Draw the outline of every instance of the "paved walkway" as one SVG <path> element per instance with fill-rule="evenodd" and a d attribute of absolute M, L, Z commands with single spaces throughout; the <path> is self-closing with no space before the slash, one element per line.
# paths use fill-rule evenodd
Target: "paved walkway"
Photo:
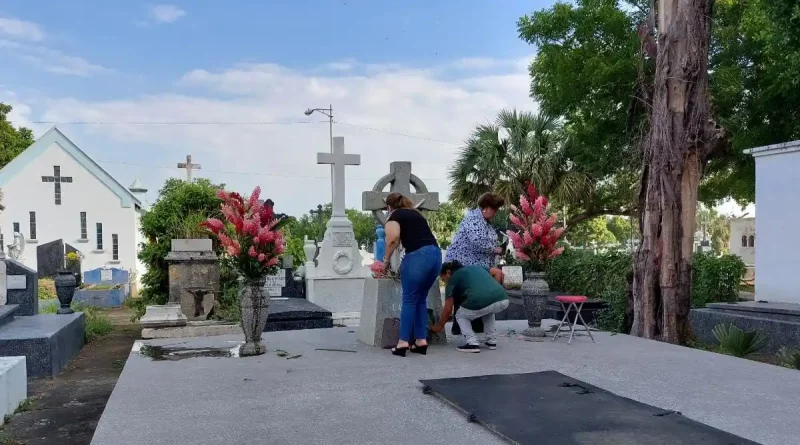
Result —
<path fill-rule="evenodd" d="M 795 443 L 800 435 L 800 424 L 796 421 L 800 387 L 800 372 L 736 358 L 621 335 L 597 334 L 597 345 L 580 336 L 570 346 L 561 341 L 528 342 L 513 336 L 500 339 L 498 350 L 472 354 L 457 353 L 452 346 L 431 348 L 428 356 L 393 357 L 386 351 L 358 344 L 353 328 L 338 328 L 323 330 L 265 333 L 270 353 L 256 358 L 189 358 L 176 361 L 157 361 L 134 354 L 129 358 L 99 424 L 92 445 L 180 444 L 383 444 L 387 443 L 460 445 L 501 443 L 497 438 L 431 396 L 422 395 L 419 379 L 554 370 L 632 399 L 682 413 L 688 417 L 766 445 Z M 157 340 L 153 344 L 183 347 L 232 347 L 241 337 L 230 336 L 177 340 Z M 502 332 L 510 328 L 522 331 L 525 322 L 498 322 Z M 276 348 L 301 357 L 289 360 L 274 353 Z M 358 352 L 321 351 L 317 348 L 350 349 Z"/>

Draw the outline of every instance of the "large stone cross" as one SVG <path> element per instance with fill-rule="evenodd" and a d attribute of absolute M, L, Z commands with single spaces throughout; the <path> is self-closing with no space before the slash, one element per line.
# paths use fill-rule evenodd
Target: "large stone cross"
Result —
<path fill-rule="evenodd" d="M 345 154 L 344 149 L 344 137 L 333 137 L 333 147 L 331 153 L 317 153 L 317 164 L 331 164 L 332 210 L 332 217 L 346 217 L 345 206 L 345 165 L 360 165 L 360 155 L 354 154 Z"/>
<path fill-rule="evenodd" d="M 380 225 L 385 225 L 387 217 L 385 210 L 386 206 L 385 200 L 389 193 L 398 192 L 411 199 L 415 207 L 423 212 L 427 210 L 434 211 L 439 210 L 439 197 L 438 192 L 428 192 L 427 188 L 421 179 L 411 173 L 411 162 L 400 161 L 390 163 L 390 173 L 378 180 L 371 191 L 362 192 L 362 210 L 371 211 Z M 389 184 L 391 189 L 387 192 L 382 190 Z M 414 192 L 410 191 L 413 185 Z"/>

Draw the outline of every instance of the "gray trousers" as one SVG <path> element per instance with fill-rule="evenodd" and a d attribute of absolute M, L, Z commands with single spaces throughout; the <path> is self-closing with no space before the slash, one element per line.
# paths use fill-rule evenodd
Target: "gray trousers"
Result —
<path fill-rule="evenodd" d="M 508 308 L 509 300 L 504 300 L 492 304 L 484 308 L 477 310 L 473 310 L 461 307 L 458 310 L 455 317 L 467 344 L 475 345 L 479 344 L 478 339 L 472 328 L 472 321 L 481 317 L 484 328 L 485 341 L 489 343 L 496 343 L 495 313 L 499 313 Z"/>

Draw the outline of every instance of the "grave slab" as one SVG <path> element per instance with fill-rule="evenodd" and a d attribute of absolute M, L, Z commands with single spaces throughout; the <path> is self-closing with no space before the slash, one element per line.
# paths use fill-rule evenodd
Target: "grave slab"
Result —
<path fill-rule="evenodd" d="M 16 317 L 12 322 L 0 327 L 0 356 L 26 356 L 27 378 L 53 377 L 58 374 L 69 361 L 76 356 L 84 345 L 85 317 L 81 311 L 76 313 L 63 315 L 50 314 Z"/>
<path fill-rule="evenodd" d="M 21 402 L 27 398 L 26 357 L 22 356 L 17 356 L 13 357 L 0 357 L 0 425 L 4 424 L 5 416 L 13 414 Z"/>
<path fill-rule="evenodd" d="M 282 297 L 270 299 L 269 315 L 266 322 L 264 332 L 327 328 L 333 327 L 332 313 L 318 306 L 303 299 Z"/>
<path fill-rule="evenodd" d="M 535 444 L 547 437 L 547 445 L 602 444 L 627 445 L 659 444 L 682 445 L 760 445 L 751 441 L 689 419 L 674 411 L 640 403 L 554 371 L 532 373 L 489 375 L 442 379 L 422 380 L 425 391 L 451 405 L 489 430 L 512 443 Z"/>
<path fill-rule="evenodd" d="M 479 425 L 468 423 L 464 415 L 422 392 L 419 380 L 553 370 L 642 403 L 680 412 L 686 417 L 764 445 L 796 444 L 800 426 L 795 420 L 800 391 L 800 373 L 793 370 L 709 352 L 622 335 L 596 334 L 597 344 L 581 338 L 566 346 L 566 340 L 525 341 L 514 336 L 499 336 L 497 351 L 483 350 L 479 355 L 455 352 L 456 341 L 444 346 L 432 346 L 427 356 L 396 357 L 384 350 L 360 343 L 352 327 L 327 329 L 264 333 L 267 354 L 249 358 L 201 357 L 159 361 L 133 353 L 128 359 L 96 429 L 92 445 L 205 443 L 252 444 L 254 437 L 267 437 L 270 444 L 346 443 L 356 445 L 392 443 L 438 445 L 485 445 L 505 443 Z M 229 348 L 244 339 L 240 335 L 185 339 L 148 341 L 143 343 L 184 348 Z M 528 326 L 526 321 L 500 321 L 499 332 L 522 331 Z M 277 356 L 276 349 L 287 351 L 293 359 Z"/>

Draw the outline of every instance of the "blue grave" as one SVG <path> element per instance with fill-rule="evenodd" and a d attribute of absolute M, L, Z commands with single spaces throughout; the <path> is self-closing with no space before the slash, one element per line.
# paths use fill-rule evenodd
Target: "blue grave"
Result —
<path fill-rule="evenodd" d="M 130 274 L 127 270 L 116 268 L 98 268 L 83 272 L 83 286 L 75 291 L 73 301 L 82 303 L 87 306 L 106 308 L 116 308 L 121 307 L 130 295 L 130 286 L 129 282 Z"/>

